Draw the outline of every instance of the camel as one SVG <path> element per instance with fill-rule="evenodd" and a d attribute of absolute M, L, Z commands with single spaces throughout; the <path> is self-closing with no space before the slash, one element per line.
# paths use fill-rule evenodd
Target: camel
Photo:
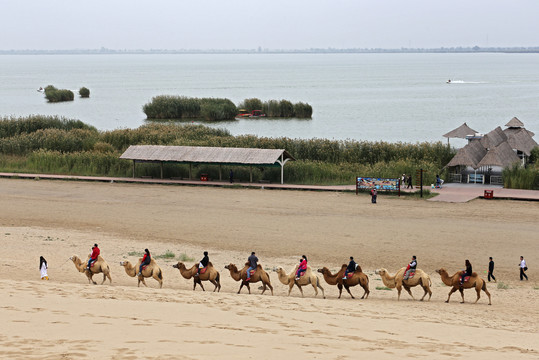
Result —
<path fill-rule="evenodd" d="M 343 286 L 354 300 L 355 299 L 348 288 L 359 284 L 364 290 L 364 293 L 361 299 L 367 299 L 370 292 L 368 284 L 369 284 L 369 280 L 367 275 L 363 273 L 361 267 L 358 265 L 354 274 L 351 279 L 342 279 L 345 273 L 347 266 L 346 264 L 342 264 L 341 268 L 336 274 L 332 274 L 330 270 L 326 267 L 317 270 L 322 273 L 325 280 L 329 285 L 337 285 L 339 292 L 339 299 L 341 298 Z"/>
<path fill-rule="evenodd" d="M 162 288 L 163 282 L 163 278 L 162 271 L 153 258 L 151 260 L 150 264 L 143 269 L 141 276 L 137 276 L 142 262 L 142 258 L 140 258 L 134 267 L 129 261 L 121 261 L 120 265 L 124 267 L 126 274 L 132 277 L 138 277 L 138 286 L 140 286 L 141 281 L 146 288 L 148 286 L 145 282 L 145 278 L 153 277 L 157 281 L 159 282 L 159 287 Z"/>
<path fill-rule="evenodd" d="M 265 292 L 267 287 L 269 287 L 273 296 L 273 288 L 270 282 L 270 278 L 268 273 L 259 265 L 249 281 L 246 281 L 247 270 L 249 267 L 249 263 L 246 263 L 244 267 L 238 272 L 236 265 L 232 264 L 226 265 L 225 268 L 229 270 L 231 277 L 236 281 L 241 281 L 241 284 L 237 294 L 239 294 L 243 286 L 246 286 L 250 295 L 250 288 L 249 283 L 255 283 L 261 281 L 263 285 L 261 296 Z"/>
<path fill-rule="evenodd" d="M 325 297 L 324 289 L 321 287 L 319 278 L 316 274 L 312 272 L 311 268 L 308 265 L 305 275 L 301 276 L 299 280 L 295 280 L 295 275 L 297 271 L 299 265 L 298 264 L 290 274 L 286 274 L 285 270 L 281 267 L 274 268 L 273 271 L 277 272 L 279 280 L 285 285 L 289 286 L 288 296 L 290 294 L 294 285 L 298 287 L 301 293 L 302 297 L 304 296 L 302 286 L 311 284 L 313 287 L 315 292 L 315 296 L 319 295 L 318 294 L 318 287 L 322 292 L 324 300 Z"/>
<path fill-rule="evenodd" d="M 69 258 L 71 259 L 75 265 L 78 271 L 82 273 L 85 273 L 88 279 L 89 283 L 96 285 L 96 282 L 92 280 L 93 275 L 99 273 L 103 272 L 103 280 L 101 284 L 105 282 L 106 278 L 108 277 L 110 283 L 112 283 L 110 272 L 110 267 L 103 258 L 99 255 L 96 261 L 89 271 L 86 269 L 89 258 L 90 260 L 90 255 L 88 255 L 87 259 L 84 263 L 76 254 Z"/>
<path fill-rule="evenodd" d="M 398 295 L 398 300 L 400 300 L 401 291 L 403 287 L 409 293 L 411 297 L 415 300 L 414 296 L 411 292 L 410 288 L 418 285 L 423 286 L 424 294 L 420 301 L 423 301 L 428 292 L 429 296 L 428 300 L 429 302 L 433 291 L 429 290 L 432 283 L 429 275 L 420 269 L 416 269 L 414 277 L 410 279 L 406 280 L 403 279 L 406 268 L 404 267 L 398 270 L 396 274 L 392 276 L 383 268 L 376 270 L 376 274 L 380 275 L 385 286 L 392 289 L 397 287 Z"/>
<path fill-rule="evenodd" d="M 198 264 L 193 265 L 191 268 L 187 269 L 182 262 L 178 262 L 178 263 L 171 266 L 178 269 L 183 277 L 187 279 L 193 278 L 193 291 L 198 283 L 204 292 L 205 290 L 202 284 L 202 281 L 209 281 L 215 286 L 214 291 L 215 293 L 216 289 L 219 292 L 221 288 L 220 279 L 220 275 L 218 271 L 214 268 L 211 262 L 208 263 L 207 269 L 204 274 L 200 274 L 199 276 L 195 276 L 198 271 Z"/>
<path fill-rule="evenodd" d="M 486 282 L 481 278 L 476 274 L 478 273 L 473 272 L 468 281 L 464 282 L 461 287 L 460 282 L 460 276 L 462 275 L 462 271 L 457 271 L 454 275 L 450 277 L 445 269 L 441 267 L 441 269 L 435 271 L 440 275 L 442 280 L 445 285 L 453 287 L 452 288 L 449 293 L 447 298 L 446 303 L 448 303 L 451 295 L 458 290 L 460 291 L 462 298 L 462 303 L 464 303 L 464 296 L 463 289 L 475 288 L 477 294 L 477 298 L 474 304 L 477 303 L 480 298 L 480 293 L 482 289 L 487 295 L 489 299 L 489 305 L 491 305 L 491 296 L 489 292 L 486 287 Z"/>

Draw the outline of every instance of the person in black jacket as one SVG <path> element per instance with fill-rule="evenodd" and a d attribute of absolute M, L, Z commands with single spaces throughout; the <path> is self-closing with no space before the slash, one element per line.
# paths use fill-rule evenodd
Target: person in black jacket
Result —
<path fill-rule="evenodd" d="M 347 279 L 348 274 L 351 273 L 355 272 L 356 266 L 357 266 L 356 262 L 355 262 L 353 257 L 351 255 L 350 260 L 350 261 L 345 271 L 345 273 L 343 279 Z"/>
<path fill-rule="evenodd" d="M 249 268 L 247 269 L 246 280 L 247 281 L 249 281 L 251 277 L 251 270 L 256 270 L 258 263 L 258 259 L 256 256 L 254 251 L 250 254 L 252 255 L 248 257 Z"/>
<path fill-rule="evenodd" d="M 209 260 L 208 252 L 206 251 L 205 250 L 203 259 L 200 261 L 197 273 L 195 276 L 199 276 L 201 269 L 202 269 L 208 266 Z"/>
<path fill-rule="evenodd" d="M 466 277 L 469 276 L 471 277 L 472 275 L 472 266 L 469 260 L 465 260 L 465 265 L 466 269 L 464 270 L 460 280 L 460 285 L 462 286 Z"/>
<path fill-rule="evenodd" d="M 489 257 L 488 277 L 488 279 L 489 283 L 491 281 L 491 277 L 496 283 L 496 279 L 495 276 L 493 275 L 494 267 L 494 262 L 492 257 Z"/>

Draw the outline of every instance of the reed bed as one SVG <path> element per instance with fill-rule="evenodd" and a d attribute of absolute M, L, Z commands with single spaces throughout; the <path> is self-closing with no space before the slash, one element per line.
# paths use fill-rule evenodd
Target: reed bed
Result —
<path fill-rule="evenodd" d="M 212 121 L 223 120 L 233 120 L 237 112 L 237 108 L 230 100 L 217 98 L 190 98 L 182 96 L 168 96 L 164 95 L 152 98 L 151 102 L 144 105 L 143 110 L 148 119 L 194 119 L 201 118 Z"/>
<path fill-rule="evenodd" d="M 122 129 L 101 132 L 79 121 L 53 117 L 32 116 L 27 118 L 9 118 L 0 120 L 0 152 L 3 156 L 0 166 L 4 171 L 16 171 L 109 176 L 132 176 L 131 162 L 118 159 L 129 145 L 143 144 L 150 145 L 169 145 L 285 149 L 298 160 L 288 163 L 285 169 L 287 182 L 310 184 L 353 184 L 356 176 L 366 176 L 394 178 L 404 173 L 413 175 L 416 169 L 423 168 L 434 177 L 454 155 L 454 150 L 440 143 L 394 143 L 345 140 L 275 138 L 259 137 L 251 135 L 233 136 L 226 130 L 209 128 L 201 125 L 147 124 L 135 129 Z M 255 168 L 253 170 L 253 180 L 280 181 L 280 167 Z M 188 177 L 189 165 L 164 164 L 164 177 Z M 200 164 L 192 166 L 193 178 L 205 172 L 213 179 L 219 179 L 218 166 Z M 138 164 L 136 176 L 160 177 L 160 166 L 155 164 Z M 224 177 L 232 168 L 236 178 L 244 181 L 250 179 L 249 167 L 230 167 L 222 166 Z"/>
<path fill-rule="evenodd" d="M 261 110 L 267 117 L 282 118 L 312 118 L 312 106 L 306 103 L 300 102 L 294 104 L 287 100 L 269 100 L 264 102 L 257 98 L 249 98 L 251 99 L 246 99 L 238 105 L 238 108 L 245 109 L 249 112 L 256 110 Z"/>
<path fill-rule="evenodd" d="M 90 91 L 89 89 L 85 87 L 81 87 L 79 90 L 79 93 L 80 97 L 85 98 L 89 98 L 90 96 Z"/>
<path fill-rule="evenodd" d="M 539 167 L 536 162 L 535 164 L 532 164 L 525 168 L 521 167 L 519 164 L 515 164 L 511 167 L 505 168 L 503 171 L 502 176 L 504 184 L 504 187 L 508 188 L 519 189 L 528 189 L 539 190 Z"/>
<path fill-rule="evenodd" d="M 71 90 L 63 89 L 58 89 L 51 85 L 48 85 L 44 90 L 45 96 L 49 102 L 54 102 L 73 101 L 74 99 L 74 94 Z"/>

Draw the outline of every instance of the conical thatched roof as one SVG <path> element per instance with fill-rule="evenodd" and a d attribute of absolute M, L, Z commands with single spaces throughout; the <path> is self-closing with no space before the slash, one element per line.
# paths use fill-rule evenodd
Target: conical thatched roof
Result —
<path fill-rule="evenodd" d="M 508 142 L 504 141 L 505 142 L 500 143 L 497 147 L 491 148 L 483 158 L 477 165 L 477 167 L 486 166 L 496 166 L 505 167 L 521 160 L 516 154 L 511 147 Z"/>
<path fill-rule="evenodd" d="M 446 165 L 450 167 L 455 166 L 470 166 L 475 169 L 478 168 L 478 164 L 482 159 L 486 155 L 487 151 L 483 146 L 479 140 L 473 140 L 463 147 L 464 148 L 459 149 L 457 153 L 453 158 L 453 159 Z"/>
<path fill-rule="evenodd" d="M 487 134 L 480 140 L 483 146 L 487 149 L 491 149 L 497 146 L 508 139 L 506 135 L 501 128 L 502 127 L 498 127 Z"/>
<path fill-rule="evenodd" d="M 460 138 L 465 139 L 467 135 L 474 135 L 477 131 L 474 130 L 469 127 L 468 127 L 466 123 L 463 123 L 462 125 L 455 129 L 443 135 L 444 137 L 449 138 Z"/>
<path fill-rule="evenodd" d="M 505 126 L 510 127 L 524 127 L 524 125 L 517 117 L 513 117 Z"/>
<path fill-rule="evenodd" d="M 530 156 L 532 149 L 536 146 L 538 146 L 537 142 L 533 139 L 529 131 L 523 128 L 509 128 L 504 130 L 504 132 L 507 136 L 509 145 L 513 149 L 519 150 L 526 155 Z"/>

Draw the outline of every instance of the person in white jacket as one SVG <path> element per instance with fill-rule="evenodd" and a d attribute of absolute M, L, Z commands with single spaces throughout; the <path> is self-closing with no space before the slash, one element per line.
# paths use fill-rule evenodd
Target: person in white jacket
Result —
<path fill-rule="evenodd" d="M 44 280 L 49 280 L 48 274 L 47 272 L 48 266 L 47 262 L 43 256 L 41 256 L 40 259 L 40 265 L 41 279 Z"/>
<path fill-rule="evenodd" d="M 525 261 L 523 256 L 521 256 L 520 259 L 521 260 L 520 263 L 519 268 L 520 266 L 520 279 L 522 282 L 523 278 L 527 278 L 525 279 L 528 280 L 528 278 L 526 274 L 525 275 L 525 271 L 527 271 L 527 266 L 526 261 Z"/>

